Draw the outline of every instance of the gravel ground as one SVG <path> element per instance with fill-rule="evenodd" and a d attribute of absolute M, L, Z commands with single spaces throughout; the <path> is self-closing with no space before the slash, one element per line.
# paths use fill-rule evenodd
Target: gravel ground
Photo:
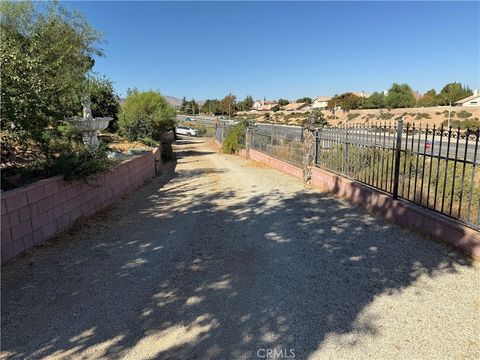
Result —
<path fill-rule="evenodd" d="M 202 140 L 184 140 L 175 145 L 178 161 L 173 178 L 167 173 L 66 234 L 5 265 L 2 270 L 2 358 L 249 359 L 282 358 L 311 359 L 480 359 L 480 270 L 448 248 L 373 217 L 363 210 L 304 186 L 296 179 L 238 157 L 218 154 Z"/>

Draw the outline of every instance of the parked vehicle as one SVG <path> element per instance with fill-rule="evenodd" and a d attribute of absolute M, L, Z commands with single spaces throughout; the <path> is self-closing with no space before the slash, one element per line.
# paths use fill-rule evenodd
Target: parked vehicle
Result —
<path fill-rule="evenodd" d="M 176 134 L 179 135 L 193 136 L 197 136 L 197 130 L 194 129 L 190 127 L 184 126 L 177 126 L 175 129 Z"/>

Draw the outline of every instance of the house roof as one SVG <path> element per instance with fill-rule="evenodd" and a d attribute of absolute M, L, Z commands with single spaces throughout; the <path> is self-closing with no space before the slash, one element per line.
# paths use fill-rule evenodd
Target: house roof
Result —
<path fill-rule="evenodd" d="M 274 103 L 271 103 L 273 104 L 264 104 L 259 110 L 267 111 L 270 110 L 278 104 Z"/>
<path fill-rule="evenodd" d="M 464 103 L 472 100 L 478 98 L 480 98 L 480 94 L 475 94 L 473 95 L 472 95 L 463 99 L 459 100 L 460 101 L 455 102 L 456 104 L 460 103 Z"/>
<path fill-rule="evenodd" d="M 309 105 L 308 104 L 304 102 L 299 102 L 301 103 L 291 103 L 283 107 L 283 110 L 289 111 L 293 110 L 297 110 L 307 105 Z"/>
<path fill-rule="evenodd" d="M 368 93 L 366 93 L 363 91 L 359 92 L 351 92 L 355 95 L 359 97 L 361 97 L 366 98 L 370 96 L 370 94 Z"/>
<path fill-rule="evenodd" d="M 270 104 L 277 104 L 277 101 L 273 101 L 261 100 L 256 100 L 255 103 L 259 102 L 257 103 Z"/>
<path fill-rule="evenodd" d="M 332 98 L 330 97 L 320 96 L 316 96 L 314 100 L 312 101 L 328 101 Z"/>

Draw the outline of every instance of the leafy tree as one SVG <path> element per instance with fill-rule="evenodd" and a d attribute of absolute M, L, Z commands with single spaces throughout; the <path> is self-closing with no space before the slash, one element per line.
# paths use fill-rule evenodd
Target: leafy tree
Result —
<path fill-rule="evenodd" d="M 244 100 L 238 103 L 237 104 L 237 110 L 242 111 L 247 111 L 251 109 L 253 107 L 254 101 L 252 97 L 253 96 L 248 95 Z"/>
<path fill-rule="evenodd" d="M 407 108 L 415 106 L 416 101 L 411 88 L 408 84 L 400 84 L 394 83 L 389 90 L 387 95 L 385 98 L 385 105 L 389 108 Z"/>
<path fill-rule="evenodd" d="M 449 105 L 451 102 L 452 106 L 455 102 L 472 95 L 474 93 L 469 88 L 457 82 L 453 82 L 448 84 L 444 86 L 440 92 L 439 96 L 441 105 Z"/>
<path fill-rule="evenodd" d="M 183 97 L 182 102 L 180 106 L 180 111 L 181 113 L 185 113 L 185 110 L 187 106 L 187 102 L 186 97 Z"/>
<path fill-rule="evenodd" d="M 193 114 L 198 114 L 200 109 L 199 106 L 193 98 L 189 101 L 186 101 L 184 105 L 182 100 L 183 113 L 189 115 L 187 114 L 195 115 Z"/>
<path fill-rule="evenodd" d="M 96 46 L 101 37 L 85 20 L 81 14 L 70 11 L 58 2 L 39 4 L 28 2 L 8 2 L 0 2 L 0 11 L 2 15 L 0 19 L 0 63 L 2 74 L 1 98 L 2 98 L 1 116 L 2 127 L 6 127 L 24 139 L 32 139 L 40 144 L 42 149 L 48 148 L 48 137 L 45 130 L 49 125 L 55 125 L 56 121 L 72 116 L 81 110 L 80 97 L 84 90 L 83 86 L 85 76 L 94 64 L 93 56 L 102 54 Z"/>
<path fill-rule="evenodd" d="M 330 99 L 327 105 L 328 108 L 333 109 L 337 106 L 340 106 L 342 110 L 347 112 L 353 109 L 357 109 L 361 107 L 365 99 L 350 92 L 339 95 L 337 95 Z"/>
<path fill-rule="evenodd" d="M 283 106 L 288 105 L 289 103 L 289 101 L 285 99 L 279 99 L 278 101 L 278 105 Z"/>
<path fill-rule="evenodd" d="M 219 100 L 215 99 L 207 99 L 201 108 L 201 112 L 207 114 L 218 115 L 219 113 Z"/>
<path fill-rule="evenodd" d="M 119 124 L 121 133 L 131 140 L 143 140 L 146 136 L 155 140 L 159 140 L 162 133 L 169 130 L 175 126 L 175 111 L 159 93 L 154 91 L 141 92 L 135 89 L 129 91 L 122 108 L 119 118 Z"/>
<path fill-rule="evenodd" d="M 365 100 L 361 107 L 364 109 L 375 109 L 384 108 L 385 106 L 385 97 L 383 93 L 375 92 L 372 94 L 367 98 Z"/>
<path fill-rule="evenodd" d="M 298 103 L 303 103 L 312 104 L 312 99 L 309 97 L 302 97 L 304 98 L 300 98 L 295 101 Z"/>
<path fill-rule="evenodd" d="M 223 114 L 228 115 L 230 116 L 235 114 L 236 110 L 236 98 L 234 95 L 230 94 L 226 96 L 220 101 L 219 108 L 220 112 Z"/>
<path fill-rule="evenodd" d="M 436 93 L 435 89 L 432 89 L 428 91 L 417 101 L 417 106 L 424 107 L 435 106 L 439 105 L 440 101 L 439 97 Z"/>
<path fill-rule="evenodd" d="M 109 124 L 109 129 L 113 131 L 118 130 L 118 115 L 120 108 L 119 98 L 114 89 L 111 81 L 106 78 L 92 78 L 89 82 L 88 91 L 90 94 L 92 115 L 95 117 L 113 117 L 113 120 Z"/>

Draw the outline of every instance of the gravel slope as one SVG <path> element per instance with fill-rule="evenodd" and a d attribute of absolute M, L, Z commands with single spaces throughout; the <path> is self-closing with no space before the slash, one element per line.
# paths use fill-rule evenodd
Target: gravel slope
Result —
<path fill-rule="evenodd" d="M 445 247 L 375 218 L 360 209 L 304 186 L 291 177 L 238 157 L 218 154 L 201 140 L 185 140 L 175 146 L 178 162 L 173 179 L 166 174 L 140 189 L 93 219 L 84 222 L 67 234 L 4 266 L 2 273 L 2 358 L 244 359 L 266 358 L 268 348 L 270 357 L 304 359 L 480 359 L 480 270 Z"/>

